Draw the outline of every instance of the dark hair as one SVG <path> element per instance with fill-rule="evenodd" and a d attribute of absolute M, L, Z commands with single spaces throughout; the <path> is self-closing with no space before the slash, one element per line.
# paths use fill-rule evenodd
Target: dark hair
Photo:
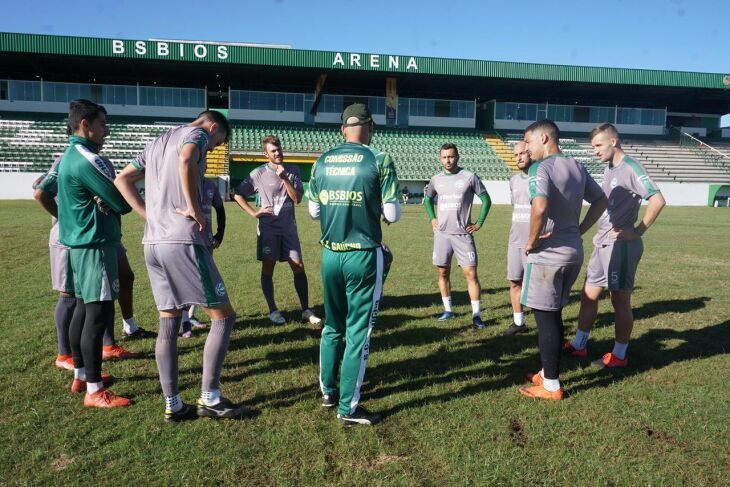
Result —
<path fill-rule="evenodd" d="M 230 138 L 230 131 L 231 131 L 229 122 L 225 116 L 222 113 L 215 110 L 207 110 L 202 112 L 198 115 L 197 119 L 204 119 L 216 123 L 218 126 L 218 130 L 224 131 L 225 135 L 225 142 L 228 142 Z"/>
<path fill-rule="evenodd" d="M 530 132 L 537 131 L 547 133 L 550 137 L 553 140 L 557 143 L 560 137 L 560 131 L 557 125 L 552 121 L 548 119 L 544 119 L 539 121 L 534 122 L 525 129 L 525 133 Z"/>
<path fill-rule="evenodd" d="M 439 154 L 442 151 L 452 149 L 456 151 L 457 156 L 460 154 L 456 145 L 452 143 L 444 143 L 440 148 Z"/>
<path fill-rule="evenodd" d="M 70 102 L 69 107 L 68 128 L 72 133 L 77 131 L 79 128 L 82 120 L 86 120 L 89 123 L 93 123 L 99 115 L 100 113 L 107 114 L 106 109 L 101 105 L 85 99 L 77 99 Z"/>
<path fill-rule="evenodd" d="M 267 144 L 271 144 L 277 146 L 278 148 L 282 148 L 282 145 L 280 140 L 278 136 L 272 135 L 268 135 L 261 139 L 261 142 L 262 148 L 265 152 Z"/>
<path fill-rule="evenodd" d="M 614 138 L 619 139 L 619 134 L 615 126 L 610 123 L 604 123 L 599 125 L 592 129 L 590 133 L 590 140 L 600 133 L 608 133 L 609 136 Z"/>

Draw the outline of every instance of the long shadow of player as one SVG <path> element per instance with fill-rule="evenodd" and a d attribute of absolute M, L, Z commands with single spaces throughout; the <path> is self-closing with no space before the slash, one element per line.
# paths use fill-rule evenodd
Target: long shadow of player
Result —
<path fill-rule="evenodd" d="M 651 370 L 656 370 L 680 362 L 726 354 L 730 353 L 730 348 L 727 344 L 727 338 L 730 334 L 730 319 L 721 323 L 703 328 L 677 331 L 672 329 L 664 328 L 652 329 L 631 341 L 629 367 L 607 370 L 596 369 L 591 373 L 591 369 L 585 369 L 589 375 L 573 387 L 569 387 L 569 392 L 573 394 L 596 387 L 606 387 L 614 383 Z M 608 340 L 602 346 L 607 349 L 613 342 Z M 682 342 L 677 346 L 668 346 L 670 341 L 673 345 L 678 341 Z"/>

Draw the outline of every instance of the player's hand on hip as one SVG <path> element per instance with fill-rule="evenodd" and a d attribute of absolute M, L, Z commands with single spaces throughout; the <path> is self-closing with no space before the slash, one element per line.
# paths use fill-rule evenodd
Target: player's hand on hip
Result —
<path fill-rule="evenodd" d="M 610 233 L 610 237 L 618 241 L 630 241 L 639 239 L 641 236 L 632 229 L 627 229 L 613 228 Z"/>
<path fill-rule="evenodd" d="M 477 224 L 470 224 L 466 226 L 466 231 L 470 234 L 474 233 L 480 230 L 481 226 Z"/>
<path fill-rule="evenodd" d="M 272 215 L 273 213 L 273 208 L 270 206 L 265 206 L 267 207 L 263 207 L 256 211 L 255 215 L 256 219 L 266 215 Z"/>
<path fill-rule="evenodd" d="M 186 209 L 176 208 L 177 213 L 195 221 L 198 225 L 198 229 L 202 232 L 205 225 L 205 221 L 201 212 L 197 212 L 193 209 Z"/>

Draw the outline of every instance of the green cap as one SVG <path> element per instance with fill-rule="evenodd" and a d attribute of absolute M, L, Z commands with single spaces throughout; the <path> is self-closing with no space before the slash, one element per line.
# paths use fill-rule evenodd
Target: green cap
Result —
<path fill-rule="evenodd" d="M 354 103 L 345 108 L 342 114 L 342 121 L 344 126 L 353 126 L 364 125 L 372 122 L 372 115 L 367 105 L 360 103 Z M 357 120 L 351 120 L 354 116 Z"/>

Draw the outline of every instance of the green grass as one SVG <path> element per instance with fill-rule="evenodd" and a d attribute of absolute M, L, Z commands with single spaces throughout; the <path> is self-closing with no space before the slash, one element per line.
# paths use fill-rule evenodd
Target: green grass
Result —
<path fill-rule="evenodd" d="M 727 256 L 730 216 L 726 210 L 707 208 L 667 208 L 648 235 L 634 296 L 636 323 L 627 370 L 598 371 L 588 366 L 591 358 L 611 349 L 613 337 L 610 303 L 602 301 L 598 325 L 591 338 L 589 360 L 564 360 L 562 368 L 569 399 L 559 403 L 534 402 L 516 393 L 525 373 L 539 368 L 534 320 L 528 313 L 529 334 L 504 339 L 497 334 L 512 321 L 504 271 L 510 207 L 496 206 L 477 237 L 487 330 L 471 331 L 464 277 L 454 272 L 454 300 L 459 318 L 444 325 L 432 319 L 440 309 L 435 270 L 431 265 L 431 232 L 421 207 L 408 206 L 401 222 L 384 229 L 385 238 L 396 258 L 385 289 L 386 295 L 373 338 L 362 398 L 369 408 L 385 413 L 385 420 L 375 427 L 342 429 L 331 412 L 320 407 L 318 389 L 318 329 L 296 323 L 299 311 L 288 266 L 277 266 L 275 281 L 279 305 L 293 322 L 278 328 L 268 322 L 255 259 L 255 221 L 227 203 L 229 225 L 223 247 L 214 254 L 239 316 L 222 376 L 224 394 L 253 408 L 257 414 L 242 421 L 199 420 L 171 425 L 162 422 L 163 405 L 154 360 L 154 341 L 148 340 L 128 344 L 141 358 L 105 364 L 105 370 L 119 378 L 114 390 L 135 399 L 132 408 L 107 411 L 85 409 L 68 391 L 70 373 L 51 367 L 55 349 L 53 312 L 56 296 L 50 289 L 47 247 L 48 219 L 33 202 L 1 202 L 0 211 L 1 244 L 0 375 L 3 408 L 0 417 L 0 484 L 194 484 L 211 483 L 257 485 L 534 485 L 727 485 L 730 477 L 730 394 L 723 384 L 730 371 L 728 356 L 730 321 L 726 289 L 730 266 Z M 157 319 L 142 256 L 140 219 L 132 215 L 124 217 L 125 242 L 135 274 L 136 318 L 143 327 L 156 329 Z M 179 341 L 182 398 L 192 402 L 199 393 L 204 335 Z M 313 303 L 321 310 L 318 228 L 299 207 L 299 225 Z M 575 331 L 578 287 L 564 313 L 568 337 Z"/>

